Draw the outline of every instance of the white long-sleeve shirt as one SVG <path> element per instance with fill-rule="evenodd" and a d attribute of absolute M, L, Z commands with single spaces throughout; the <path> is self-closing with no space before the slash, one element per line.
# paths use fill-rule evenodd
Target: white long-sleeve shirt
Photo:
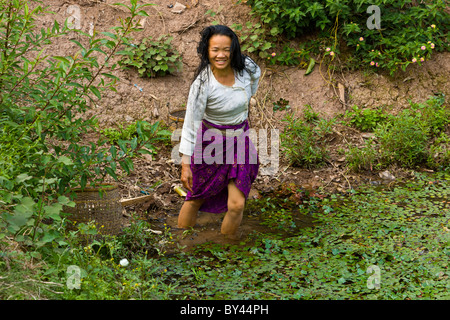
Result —
<path fill-rule="evenodd" d="M 233 86 L 227 86 L 220 83 L 216 80 L 209 64 L 201 73 L 192 84 L 190 88 L 182 131 L 179 152 L 189 156 L 193 154 L 198 129 L 203 119 L 218 125 L 236 125 L 242 123 L 248 116 L 248 108 L 250 99 L 256 92 L 261 72 L 260 68 L 254 64 L 247 57 L 245 64 L 249 70 L 254 72 L 249 73 L 244 69 L 241 75 L 235 72 L 235 82 Z M 206 79 L 201 86 L 201 79 Z"/>

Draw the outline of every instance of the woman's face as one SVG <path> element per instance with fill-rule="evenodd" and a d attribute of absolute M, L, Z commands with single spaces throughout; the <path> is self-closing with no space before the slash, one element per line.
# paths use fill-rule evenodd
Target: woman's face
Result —
<path fill-rule="evenodd" d="M 230 59 L 231 55 L 231 45 L 232 41 L 231 38 L 225 35 L 213 35 L 209 40 L 208 55 L 211 66 L 215 69 L 222 70 L 226 70 L 227 68 L 231 68 L 231 63 Z"/>

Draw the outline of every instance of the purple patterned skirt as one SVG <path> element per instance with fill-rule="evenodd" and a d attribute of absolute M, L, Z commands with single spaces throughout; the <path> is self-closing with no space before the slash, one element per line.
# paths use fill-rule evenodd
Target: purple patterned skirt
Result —
<path fill-rule="evenodd" d="M 235 179 L 235 184 L 247 199 L 252 184 L 256 178 L 259 167 L 259 161 L 256 149 L 249 137 L 249 125 L 247 120 L 238 125 L 220 126 L 204 120 L 201 125 L 197 134 L 197 139 L 190 166 L 193 177 L 193 192 L 188 191 L 185 200 L 205 199 L 199 210 L 204 212 L 217 213 L 227 212 L 228 189 L 227 187 L 230 180 Z"/>

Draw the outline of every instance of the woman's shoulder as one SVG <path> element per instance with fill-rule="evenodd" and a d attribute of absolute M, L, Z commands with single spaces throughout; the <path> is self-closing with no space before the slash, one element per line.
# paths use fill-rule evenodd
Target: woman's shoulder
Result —
<path fill-rule="evenodd" d="M 246 78 L 250 80 L 250 81 L 254 81 L 259 78 L 261 74 L 261 70 L 257 63 L 252 59 L 250 57 L 246 56 L 245 58 L 244 78 Z M 246 77 L 245 75 L 246 73 L 247 75 Z"/>
<path fill-rule="evenodd" d="M 208 81 L 210 76 L 209 73 L 209 65 L 207 65 L 196 75 L 191 85 L 199 87 L 205 85 L 203 84 L 210 82 Z"/>
<path fill-rule="evenodd" d="M 204 82 L 207 78 L 208 80 L 209 72 L 209 65 L 207 65 L 198 73 L 194 81 Z"/>
<path fill-rule="evenodd" d="M 251 72 L 251 73 L 255 73 L 259 70 L 259 66 L 257 64 L 253 59 L 248 56 L 245 56 L 244 59 L 245 68 Z"/>

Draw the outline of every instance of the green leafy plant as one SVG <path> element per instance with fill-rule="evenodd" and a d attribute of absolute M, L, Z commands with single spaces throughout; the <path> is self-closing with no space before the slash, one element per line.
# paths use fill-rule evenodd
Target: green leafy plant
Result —
<path fill-rule="evenodd" d="M 123 237 L 112 237 L 86 244 L 78 243 L 79 237 L 67 237 L 69 244 L 37 259 L 28 253 L 16 249 L 11 239 L 0 239 L 0 271 L 3 276 L 0 297 L 5 300 L 34 298 L 75 300 L 124 299 L 148 300 L 153 299 L 205 300 L 210 299 L 290 299 L 311 300 L 336 299 L 365 300 L 388 299 L 393 300 L 448 299 L 448 262 L 450 238 L 447 229 L 448 218 L 446 214 L 450 192 L 448 171 L 431 175 L 413 172 L 413 178 L 386 187 L 363 185 L 347 194 L 321 194 L 317 196 L 290 197 L 299 191 L 289 186 L 283 191 L 272 192 L 261 198 L 248 200 L 256 211 L 267 206 L 267 212 L 299 207 L 314 218 L 314 223 L 297 229 L 287 236 L 282 235 L 283 227 L 274 232 L 255 231 L 237 244 L 221 244 L 208 241 L 188 251 L 175 251 L 152 258 L 152 249 L 162 241 L 171 241 L 166 233 L 156 234 L 147 229 L 152 227 L 143 220 L 133 220 L 133 224 L 124 230 Z M 80 287 L 68 288 L 68 266 L 80 266 Z M 369 286 L 374 274 L 369 271 L 375 265 L 382 271 L 379 290 Z M 87 224 L 82 232 L 92 234 L 94 230 Z M 119 263 L 126 257 L 128 264 Z M 291 217 L 295 219 L 297 213 L 292 211 Z"/>
<path fill-rule="evenodd" d="M 271 65 L 299 65 L 302 67 L 306 67 L 307 63 L 310 59 L 310 54 L 308 49 L 307 51 L 305 44 L 300 44 L 298 48 L 293 48 L 280 38 L 281 31 L 276 27 L 269 28 L 261 23 L 255 23 L 248 21 L 244 25 L 237 23 L 232 24 L 231 27 L 238 35 L 242 45 L 241 49 L 246 52 L 256 54 L 261 58 L 266 59 Z"/>
<path fill-rule="evenodd" d="M 129 5 L 119 3 L 129 11 L 129 17 L 120 20 L 120 25 L 112 28 L 110 32 L 94 33 L 89 35 L 68 27 L 66 22 L 62 27 L 56 20 L 51 28 L 36 30 L 35 21 L 37 16 L 48 13 L 37 0 L 33 9 L 29 8 L 27 0 L 0 2 L 1 65 L 0 70 L 0 189 L 0 239 L 8 236 L 31 248 L 64 241 L 61 231 L 64 224 L 63 207 L 75 205 L 70 199 L 70 189 L 76 186 L 99 185 L 108 175 L 117 180 L 116 172 L 119 166 L 128 174 L 133 168 L 132 159 L 140 153 L 149 152 L 151 136 L 142 132 L 130 141 L 123 142 L 119 147 L 106 145 L 104 138 L 96 142 L 83 142 L 83 133 L 94 132 L 98 129 L 96 118 L 82 117 L 84 113 L 100 100 L 105 90 L 113 90 L 118 79 L 113 73 L 117 65 L 112 62 L 120 46 L 129 41 L 130 33 L 139 30 L 135 17 L 148 15 L 143 9 L 150 4 L 138 5 L 136 0 L 131 0 Z M 67 37 L 78 46 L 78 51 L 69 56 L 52 56 L 44 53 L 53 39 Z M 84 44 L 72 38 L 75 31 L 85 38 Z M 94 56 L 94 51 L 99 57 Z"/>
<path fill-rule="evenodd" d="M 172 285 L 166 285 L 151 277 L 145 276 L 146 272 L 153 271 L 159 266 L 153 257 L 161 253 L 162 247 L 161 243 L 168 243 L 172 242 L 170 231 L 158 234 L 150 231 L 150 224 L 133 214 L 132 218 L 132 224 L 124 229 L 120 235 L 114 236 L 92 237 L 98 234 L 94 224 L 79 224 L 76 231 L 71 231 L 66 236 L 67 244 L 63 250 L 55 251 L 45 259 L 52 266 L 43 272 L 43 277 L 51 279 L 60 283 L 67 283 L 67 266 L 76 266 L 80 268 L 79 285 L 75 288 L 64 286 L 58 299 L 127 299 L 158 298 L 163 299 L 171 289 Z M 90 242 L 82 241 L 87 236 L 91 238 Z"/>
<path fill-rule="evenodd" d="M 432 142 L 429 148 L 429 153 L 427 163 L 431 168 L 440 169 L 444 170 L 450 168 L 450 136 L 442 131 L 439 136 Z"/>
<path fill-rule="evenodd" d="M 273 103 L 273 111 L 279 111 L 290 110 L 291 108 L 289 104 L 289 101 L 282 98 L 279 99 L 279 100 Z"/>
<path fill-rule="evenodd" d="M 404 110 L 401 114 L 396 117 L 395 121 L 379 125 L 375 130 L 375 134 L 378 140 L 384 163 L 396 163 L 408 167 L 413 167 L 422 163 L 426 158 L 427 150 L 427 146 L 429 138 L 429 128 L 424 122 L 420 121 L 408 110 Z"/>
<path fill-rule="evenodd" d="M 319 120 L 320 118 L 318 113 L 314 111 L 310 105 L 305 105 L 304 109 L 303 110 L 303 116 L 306 122 L 311 123 L 313 123 Z"/>
<path fill-rule="evenodd" d="M 248 21 L 244 25 L 237 23 L 232 24 L 231 27 L 238 35 L 242 43 L 241 46 L 241 50 L 250 53 L 258 54 L 262 58 L 269 58 L 271 54 L 270 50 L 274 48 L 277 40 L 276 38 L 279 33 L 279 28 L 274 27 L 269 30 L 264 26 L 260 23 L 255 23 Z"/>
<path fill-rule="evenodd" d="M 425 103 L 410 103 L 410 108 L 404 110 L 395 116 L 383 113 L 380 109 L 360 109 L 354 106 L 353 111 L 345 113 L 351 124 L 363 131 L 374 131 L 374 138 L 367 141 L 362 147 L 350 146 L 346 155 L 347 163 L 350 169 L 355 171 L 382 168 L 395 163 L 405 167 L 412 168 L 421 165 L 428 165 L 433 168 L 446 168 L 449 164 L 446 129 L 450 120 L 450 112 L 442 95 L 437 95 L 429 98 Z"/>
<path fill-rule="evenodd" d="M 268 56 L 268 60 L 270 64 L 275 65 L 273 64 L 280 65 L 298 65 L 304 69 L 309 61 L 311 61 L 310 53 L 309 49 L 306 49 L 304 44 L 300 44 L 299 47 L 293 48 L 285 43 L 285 45 L 281 44 L 279 47 L 282 49 L 276 49 Z"/>
<path fill-rule="evenodd" d="M 261 224 L 266 225 L 275 229 L 281 229 L 285 231 L 290 229 L 291 228 L 295 228 L 295 222 L 294 222 L 292 217 L 293 213 L 292 211 L 287 209 L 282 208 L 273 211 L 265 215 L 264 220 Z"/>
<path fill-rule="evenodd" d="M 136 69 L 141 77 L 151 77 L 164 76 L 168 74 L 172 74 L 182 69 L 182 63 L 181 56 L 177 50 L 170 44 L 174 37 L 167 35 L 162 35 L 156 40 L 152 40 L 152 37 L 145 38 L 138 44 L 133 44 L 129 43 L 126 48 L 118 53 L 125 56 L 118 63 L 124 68 L 131 67 Z"/>
<path fill-rule="evenodd" d="M 151 133 L 148 137 L 153 136 L 153 142 L 160 140 L 164 142 L 170 142 L 170 138 L 172 134 L 170 131 L 162 127 L 160 122 L 156 122 L 152 125 L 145 121 L 138 121 L 125 126 L 119 123 L 118 128 L 106 128 L 100 131 L 101 134 L 107 138 L 109 144 L 119 144 L 123 141 L 131 140 L 135 138 L 139 137 L 138 129 L 142 135 L 145 133 Z M 148 144 L 149 149 L 154 150 L 154 145 Z"/>
<path fill-rule="evenodd" d="M 357 106 L 353 106 L 351 111 L 346 111 L 344 117 L 348 119 L 350 125 L 364 132 L 368 132 L 373 131 L 376 126 L 380 123 L 384 122 L 388 119 L 388 115 L 386 114 L 382 108 L 370 109 L 372 108 L 360 108 Z"/>
<path fill-rule="evenodd" d="M 350 145 L 348 150 L 345 154 L 347 165 L 350 170 L 357 172 L 364 170 L 371 170 L 378 169 L 376 165 L 378 160 L 377 147 L 373 139 L 370 139 L 365 141 L 363 146 L 361 147 Z"/>
<path fill-rule="evenodd" d="M 322 0 L 318 1 L 260 0 L 250 0 L 246 2 L 251 5 L 253 13 L 259 16 L 262 23 L 278 28 L 280 32 L 291 38 L 306 33 L 320 32 L 322 39 L 333 40 L 331 45 L 325 43 L 321 49 L 322 53 L 327 46 L 333 54 L 339 54 L 343 43 L 353 50 L 348 58 L 348 67 L 356 67 L 379 68 L 387 71 L 392 75 L 400 69 L 405 70 L 409 64 L 419 64 L 430 59 L 434 50 L 448 50 L 449 13 L 445 10 L 446 5 L 445 1 L 436 0 L 414 4 L 407 0 L 399 1 L 392 0 L 375 3 L 380 9 L 381 19 L 381 29 L 372 29 L 367 27 L 367 20 L 371 17 L 366 11 L 369 4 L 360 1 L 348 0 L 335 2 Z"/>
<path fill-rule="evenodd" d="M 430 130 L 430 133 L 433 137 L 438 135 L 447 128 L 448 124 L 450 124 L 450 109 L 445 102 L 445 95 L 441 94 L 438 94 L 431 97 L 424 103 L 410 103 L 411 109 L 415 111 L 418 118 L 427 124 Z"/>
<path fill-rule="evenodd" d="M 425 104 L 410 103 L 411 108 L 403 110 L 400 114 L 394 117 L 390 117 L 390 121 L 381 124 L 376 127 L 375 132 L 381 152 L 380 156 L 384 164 L 395 162 L 407 167 L 411 167 L 425 163 L 427 158 L 429 158 L 429 147 L 432 137 L 438 134 L 444 130 L 449 122 L 449 111 L 445 104 L 442 96 L 435 96 L 428 99 Z"/>
<path fill-rule="evenodd" d="M 286 0 L 279 1 L 271 0 L 251 0 L 246 2 L 251 5 L 252 11 L 260 16 L 262 21 L 267 24 L 276 26 L 290 37 L 297 35 L 304 29 L 315 27 L 320 27 L 322 30 L 331 22 L 328 17 L 325 10 L 325 6 L 319 2 L 308 1 L 294 2 Z"/>
<path fill-rule="evenodd" d="M 296 118 L 294 114 L 287 114 L 283 119 L 287 124 L 280 136 L 281 142 L 281 146 L 284 151 L 287 158 L 292 165 L 297 166 L 302 166 L 313 167 L 318 166 L 324 163 L 328 157 L 328 153 L 326 149 L 327 137 L 332 131 L 332 126 L 335 121 L 335 119 L 326 120 L 321 118 L 311 123 L 307 123 L 301 119 Z"/>

